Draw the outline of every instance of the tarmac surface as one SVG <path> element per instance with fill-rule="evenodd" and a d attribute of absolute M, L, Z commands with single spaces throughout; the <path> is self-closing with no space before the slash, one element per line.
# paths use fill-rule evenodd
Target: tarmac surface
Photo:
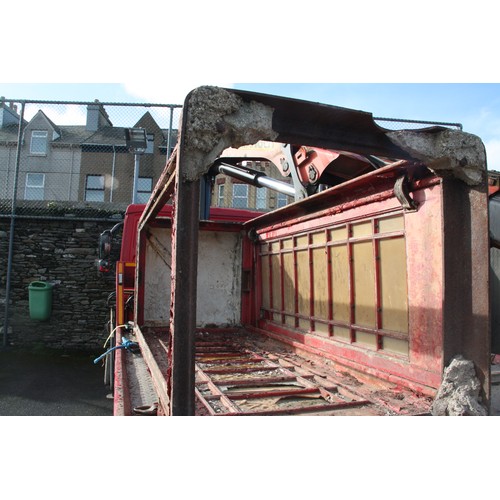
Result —
<path fill-rule="evenodd" d="M 24 350 L 9 348 L 0 350 L 0 416 L 113 416 L 113 401 L 109 396 L 110 391 L 103 382 L 104 370 L 100 363 L 94 365 L 93 360 L 102 353 L 84 352 L 66 352 L 42 349 Z"/>

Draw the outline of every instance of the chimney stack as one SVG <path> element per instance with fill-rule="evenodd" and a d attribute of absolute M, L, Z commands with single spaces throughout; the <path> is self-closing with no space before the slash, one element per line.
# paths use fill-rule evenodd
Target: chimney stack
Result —
<path fill-rule="evenodd" d="M 87 106 L 87 114 L 86 129 L 89 131 L 96 131 L 104 127 L 108 126 L 112 126 L 112 124 L 107 113 L 104 108 L 97 98 L 94 103 Z"/>

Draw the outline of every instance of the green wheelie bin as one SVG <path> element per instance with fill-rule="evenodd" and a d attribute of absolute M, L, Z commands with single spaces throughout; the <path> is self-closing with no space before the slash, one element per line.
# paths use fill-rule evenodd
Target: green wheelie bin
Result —
<path fill-rule="evenodd" d="M 30 318 L 34 320 L 44 321 L 49 319 L 52 309 L 52 302 L 53 284 L 41 281 L 35 281 L 30 283 L 29 288 L 29 308 Z"/>

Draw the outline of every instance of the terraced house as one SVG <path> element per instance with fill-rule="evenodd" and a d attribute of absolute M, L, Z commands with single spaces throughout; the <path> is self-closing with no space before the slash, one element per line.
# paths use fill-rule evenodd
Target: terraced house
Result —
<path fill-rule="evenodd" d="M 50 202 L 71 202 L 70 205 L 82 206 L 99 203 L 127 206 L 132 200 L 134 165 L 134 156 L 127 147 L 125 137 L 126 127 L 113 125 L 103 105 L 97 101 L 86 106 L 86 125 L 59 125 L 49 116 L 49 112 L 40 109 L 27 121 L 23 123 L 19 160 L 16 166 L 20 116 L 17 107 L 2 100 L 0 104 L 0 194 L 1 206 L 8 205 L 14 194 L 14 185 L 16 199 L 35 206 L 43 206 Z M 144 128 L 147 135 L 147 148 L 140 158 L 137 188 L 137 202 L 146 202 L 166 162 L 168 144 L 175 144 L 177 132 L 161 128 L 147 110 L 132 126 Z"/>

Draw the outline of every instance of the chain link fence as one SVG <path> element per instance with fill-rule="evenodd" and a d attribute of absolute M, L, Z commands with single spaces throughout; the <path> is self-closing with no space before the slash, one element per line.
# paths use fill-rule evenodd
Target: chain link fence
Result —
<path fill-rule="evenodd" d="M 442 127 L 459 130 L 461 131 L 463 128 L 462 124 L 458 123 L 444 122 L 428 121 L 405 119 L 395 118 L 373 117 L 375 123 L 385 129 L 394 130 L 412 129 L 412 130 L 431 127 Z"/>
<path fill-rule="evenodd" d="M 142 104 L 83 102 L 19 101 L 2 99 L 0 105 L 0 216 L 22 216 L 105 218 L 122 212 L 134 200 L 139 203 L 147 200 L 165 165 L 167 157 L 175 145 L 182 105 Z M 127 131 L 136 128 L 144 129 L 146 143 L 143 151 L 135 152 L 127 142 Z"/>
<path fill-rule="evenodd" d="M 181 109 L 180 105 L 111 103 L 99 102 L 69 102 L 9 100 L 2 97 L 0 101 L 0 217 L 37 217 L 111 218 L 120 216 L 131 202 L 145 203 L 155 185 L 176 142 Z M 461 128 L 461 124 L 456 124 L 385 118 L 375 118 L 375 122 L 385 129 L 419 128 L 438 125 Z M 147 145 L 140 154 L 134 151 L 127 142 L 127 131 L 136 128 L 144 129 Z M 255 197 L 255 202 L 247 208 L 270 209 Z M 231 193 L 231 199 L 225 200 L 224 206 L 234 206 L 233 196 L 239 197 L 240 193 Z M 270 174 L 279 178 L 278 172 Z"/>

